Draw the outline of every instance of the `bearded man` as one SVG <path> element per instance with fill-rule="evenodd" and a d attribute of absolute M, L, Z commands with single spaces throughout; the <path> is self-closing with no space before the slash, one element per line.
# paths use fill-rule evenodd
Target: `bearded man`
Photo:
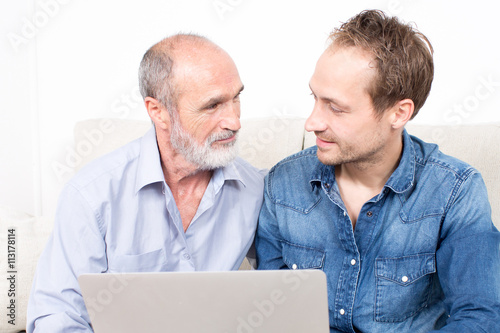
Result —
<path fill-rule="evenodd" d="M 84 273 L 185 271 L 206 270 L 237 270 L 252 245 L 259 211 L 263 200 L 263 174 L 246 162 L 238 158 L 235 144 L 240 126 L 240 94 L 243 88 L 236 66 L 228 54 L 219 47 L 205 38 L 194 35 L 176 35 L 165 39 L 150 48 L 143 57 L 139 72 L 140 86 L 146 108 L 154 126 L 144 136 L 89 164 L 66 185 L 60 197 L 53 233 L 39 262 L 28 307 L 28 332 L 92 332 L 89 316 L 76 278 Z"/>

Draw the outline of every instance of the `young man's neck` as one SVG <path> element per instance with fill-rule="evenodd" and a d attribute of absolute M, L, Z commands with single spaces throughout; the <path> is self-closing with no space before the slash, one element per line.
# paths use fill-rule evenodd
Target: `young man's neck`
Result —
<path fill-rule="evenodd" d="M 346 208 L 354 229 L 360 212 L 365 203 L 380 193 L 389 178 L 398 166 L 402 153 L 403 145 L 401 140 L 382 152 L 380 156 L 376 157 L 371 161 L 343 164 L 335 167 L 335 175 L 340 195 Z"/>
<path fill-rule="evenodd" d="M 394 144 L 389 146 L 372 159 L 370 161 L 366 161 L 347 163 L 335 166 L 335 174 L 337 179 L 340 178 L 363 187 L 381 190 L 387 181 L 398 166 L 402 155 L 403 147 L 402 135 L 400 140 L 394 140 Z"/>

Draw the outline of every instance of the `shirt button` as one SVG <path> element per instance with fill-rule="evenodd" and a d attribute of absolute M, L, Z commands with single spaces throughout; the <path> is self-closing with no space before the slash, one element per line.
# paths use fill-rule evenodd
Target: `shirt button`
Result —
<path fill-rule="evenodd" d="M 345 211 L 344 210 L 343 214 L 345 217 L 347 215 Z"/>
<path fill-rule="evenodd" d="M 354 259 L 352 259 L 350 263 L 351 263 L 352 267 L 353 266 L 356 264 L 356 260 Z"/>
<path fill-rule="evenodd" d="M 372 217 L 373 216 L 373 212 L 371 211 L 369 211 L 365 214 L 369 217 Z"/>
<path fill-rule="evenodd" d="M 190 260 L 191 258 L 189 254 L 188 253 L 184 253 L 183 256 L 184 259 L 186 260 Z"/>
<path fill-rule="evenodd" d="M 339 313 L 341 314 L 339 315 L 344 315 L 345 314 L 345 310 L 344 309 L 340 309 Z"/>
<path fill-rule="evenodd" d="M 297 265 L 295 264 L 293 264 L 292 267 L 293 270 L 296 270 L 297 269 Z"/>
<path fill-rule="evenodd" d="M 406 282 L 405 283 L 408 281 L 408 277 L 407 276 L 403 276 L 402 278 L 402 282 Z"/>

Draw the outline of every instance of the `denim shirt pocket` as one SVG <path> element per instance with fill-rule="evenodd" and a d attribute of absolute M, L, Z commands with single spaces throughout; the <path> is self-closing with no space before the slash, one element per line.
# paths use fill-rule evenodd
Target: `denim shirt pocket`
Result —
<path fill-rule="evenodd" d="M 286 265 L 291 269 L 322 269 L 323 267 L 325 256 L 325 251 L 319 249 L 298 245 L 282 241 L 282 250 L 283 260 Z"/>
<path fill-rule="evenodd" d="M 420 254 L 395 258 L 377 258 L 375 263 L 376 289 L 375 320 L 379 322 L 400 322 L 416 314 L 427 305 L 432 286 L 431 285 L 436 270 L 435 253 Z"/>
<path fill-rule="evenodd" d="M 154 251 L 139 254 L 121 255 L 116 255 L 108 259 L 108 272 L 112 273 L 115 272 L 156 272 L 163 271 L 166 266 L 166 258 L 165 253 L 163 249 L 159 249 Z"/>

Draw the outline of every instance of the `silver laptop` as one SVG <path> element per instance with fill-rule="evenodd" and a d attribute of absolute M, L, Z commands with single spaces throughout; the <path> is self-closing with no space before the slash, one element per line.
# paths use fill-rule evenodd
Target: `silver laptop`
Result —
<path fill-rule="evenodd" d="M 326 275 L 320 270 L 287 270 L 253 271 L 207 272 L 124 273 L 120 274 L 83 274 L 78 279 L 93 328 L 96 333 L 127 333 L 150 332 L 200 333 L 261 333 L 292 332 L 329 333 Z"/>

